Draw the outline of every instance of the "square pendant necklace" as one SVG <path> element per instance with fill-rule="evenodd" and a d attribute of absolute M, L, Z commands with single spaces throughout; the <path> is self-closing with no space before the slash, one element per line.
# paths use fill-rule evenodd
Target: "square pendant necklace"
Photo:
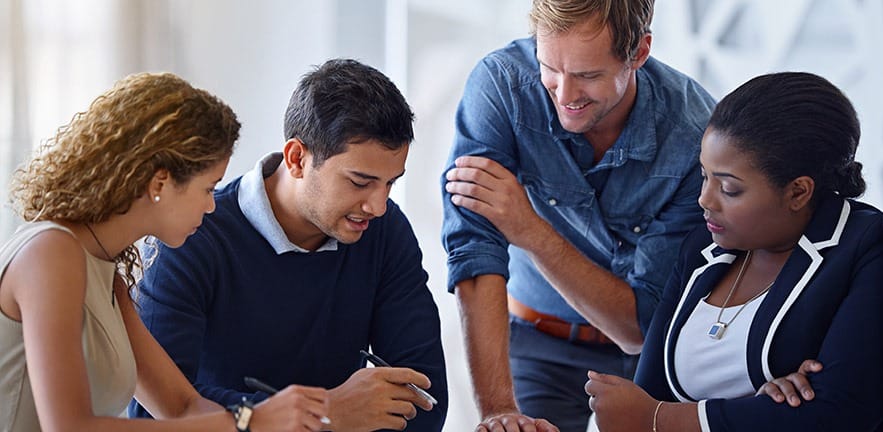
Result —
<path fill-rule="evenodd" d="M 726 322 L 721 321 L 723 312 L 739 284 L 749 261 L 750 261 L 752 252 L 749 250 L 746 255 L 745 259 L 742 264 L 735 280 L 728 294 L 720 308 L 716 322 L 710 328 L 707 334 L 713 339 L 720 340 L 724 335 L 727 329 L 747 305 L 768 291 L 775 281 L 775 279 L 765 288 L 744 303 L 736 312 L 731 319 Z"/>

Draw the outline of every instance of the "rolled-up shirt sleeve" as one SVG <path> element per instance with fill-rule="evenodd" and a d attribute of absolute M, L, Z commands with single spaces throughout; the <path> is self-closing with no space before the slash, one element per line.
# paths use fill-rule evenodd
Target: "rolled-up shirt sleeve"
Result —
<path fill-rule="evenodd" d="M 441 183 L 443 210 L 442 243 L 448 255 L 448 290 L 452 292 L 458 282 L 485 274 L 498 274 L 508 279 L 508 243 L 503 235 L 485 218 L 471 211 L 458 207 L 451 202 L 451 194 L 445 190 L 445 173 L 452 168 L 457 157 L 466 155 L 483 156 L 496 161 L 511 171 L 515 169 L 516 160 L 514 156 L 515 138 L 507 112 L 512 108 L 512 101 L 506 92 L 499 87 L 503 75 L 495 73 L 496 66 L 491 58 L 486 58 L 473 70 L 467 82 L 465 91 L 456 113 L 455 137 L 448 161 L 441 176 Z"/>

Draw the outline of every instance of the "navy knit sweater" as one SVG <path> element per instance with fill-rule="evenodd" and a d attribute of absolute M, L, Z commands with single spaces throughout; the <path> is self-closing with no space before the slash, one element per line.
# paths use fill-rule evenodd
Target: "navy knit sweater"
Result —
<path fill-rule="evenodd" d="M 409 367 L 427 375 L 433 384 L 429 391 L 440 403 L 430 412 L 418 409 L 418 416 L 407 424 L 410 431 L 440 431 L 447 411 L 447 387 L 437 308 L 426 285 L 428 277 L 422 266 L 422 255 L 410 225 L 398 206 L 389 200 L 387 214 L 373 220 L 358 242 L 348 245 L 339 243 L 337 251 L 301 253 L 289 252 L 278 255 L 242 214 L 237 198 L 240 178 L 216 192 L 216 212 L 205 216 L 203 225 L 177 250 L 160 244 L 155 261 L 146 270 L 140 286 L 139 311 L 146 326 L 203 396 L 226 406 L 248 396 L 259 402 L 268 395 L 250 392 L 243 384 L 243 376 L 254 376 L 279 389 L 294 384 L 334 388 L 365 364 L 358 351 L 371 345 L 375 352 L 394 366 Z M 133 401 L 129 416 L 146 416 L 146 412 Z"/>

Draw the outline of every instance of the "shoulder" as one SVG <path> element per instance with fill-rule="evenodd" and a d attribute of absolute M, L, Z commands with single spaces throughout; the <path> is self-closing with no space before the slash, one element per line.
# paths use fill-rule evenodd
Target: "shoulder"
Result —
<path fill-rule="evenodd" d="M 50 222 L 39 222 L 34 225 L 22 227 L 13 239 L 21 235 L 19 247 L 11 263 L 33 260 L 33 264 L 42 266 L 49 265 L 55 265 L 69 261 L 76 261 L 85 262 L 85 253 L 79 240 L 64 226 Z"/>
<path fill-rule="evenodd" d="M 490 53 L 481 60 L 473 72 L 473 79 L 483 75 L 499 84 L 505 84 L 510 87 L 516 87 L 526 85 L 533 85 L 539 82 L 539 64 L 535 56 L 536 45 L 535 38 L 525 38 L 512 41 L 506 46 Z"/>
<path fill-rule="evenodd" d="M 216 208 L 214 212 L 206 215 L 206 219 L 219 219 L 228 218 L 237 215 L 241 215 L 242 213 L 239 203 L 239 193 L 242 178 L 238 177 L 214 192 L 214 196 L 216 204 Z"/>
<path fill-rule="evenodd" d="M 856 222 L 854 223 L 860 226 L 865 227 L 877 233 L 883 232 L 883 212 L 879 209 L 865 202 L 854 200 L 848 200 L 850 207 L 850 220 Z"/>
<path fill-rule="evenodd" d="M 385 236 L 391 233 L 404 231 L 411 232 L 412 228 L 410 221 L 400 207 L 391 199 L 387 199 L 387 210 L 384 215 L 372 221 L 373 227 L 380 231 L 378 234 Z"/>
<path fill-rule="evenodd" d="M 375 258 L 413 254 L 419 253 L 419 247 L 411 223 L 403 211 L 392 199 L 387 199 L 387 212 L 382 216 L 371 221 L 368 229 L 359 241 L 349 246 L 363 252 L 372 251 L 365 256 L 371 256 Z"/>
<path fill-rule="evenodd" d="M 683 240 L 680 247 L 680 258 L 686 269 L 691 269 L 708 263 L 708 258 L 704 252 L 710 247 L 716 247 L 711 235 L 707 228 L 703 224 L 697 226 L 690 231 Z"/>
<path fill-rule="evenodd" d="M 713 97 L 696 81 L 683 73 L 651 56 L 647 61 L 638 71 L 639 89 L 642 83 L 652 94 L 652 98 L 656 103 L 656 113 L 670 119 L 674 122 L 691 128 L 701 134 L 705 128 L 716 103 Z"/>
<path fill-rule="evenodd" d="M 844 199 L 832 193 L 820 198 L 813 211 L 813 215 L 803 232 L 804 236 L 818 248 L 824 249 L 834 246 L 838 249 L 860 247 L 867 244 L 883 243 L 883 213 L 872 205 L 853 199 Z"/>
<path fill-rule="evenodd" d="M 251 227 L 244 215 L 240 206 L 238 198 L 240 182 L 241 178 L 237 178 L 215 192 L 215 211 L 204 216 L 203 223 L 196 232 L 188 238 L 184 245 L 191 248 L 207 242 L 212 248 L 218 239 L 227 237 L 234 238 L 238 237 L 242 230 Z"/>
<path fill-rule="evenodd" d="M 536 41 L 533 37 L 513 40 L 505 46 L 489 53 L 483 60 L 501 64 L 527 68 L 531 69 L 538 68 L 538 63 L 536 59 Z"/>
<path fill-rule="evenodd" d="M 877 247 L 883 248 L 883 212 L 870 204 L 854 200 L 848 200 L 850 207 L 850 211 L 847 222 L 844 228 L 844 238 L 853 243 L 858 243 L 862 248 Z"/>
<path fill-rule="evenodd" d="M 241 182 L 242 178 L 241 176 L 232 180 L 220 188 L 215 191 L 214 194 L 216 200 L 225 200 L 231 198 L 236 199 L 239 189 Z"/>
<path fill-rule="evenodd" d="M 85 294 L 86 254 L 79 241 L 64 227 L 57 225 L 41 228 L 22 243 L 10 260 L 4 274 L 3 283 L 11 288 L 14 297 L 20 302 L 23 298 L 46 299 L 51 297 L 59 301 L 76 298 L 81 302 Z"/>

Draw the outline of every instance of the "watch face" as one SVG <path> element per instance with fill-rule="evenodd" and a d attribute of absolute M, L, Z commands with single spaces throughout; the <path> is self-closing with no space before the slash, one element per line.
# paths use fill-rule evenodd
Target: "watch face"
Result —
<path fill-rule="evenodd" d="M 240 405 L 238 410 L 236 426 L 239 431 L 247 431 L 249 426 L 250 421 L 253 411 L 251 407 Z"/>

